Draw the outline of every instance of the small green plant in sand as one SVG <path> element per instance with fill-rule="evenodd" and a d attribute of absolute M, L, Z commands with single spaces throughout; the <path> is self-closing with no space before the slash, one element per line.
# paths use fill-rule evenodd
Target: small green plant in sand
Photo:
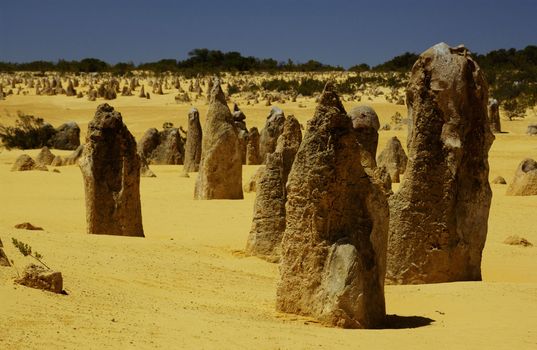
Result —
<path fill-rule="evenodd" d="M 43 257 L 39 252 L 33 251 L 31 246 L 25 243 L 14 238 L 12 238 L 12 242 L 14 246 L 18 249 L 23 256 L 29 256 L 33 258 L 41 264 L 41 265 L 50 270 L 50 267 L 48 266 L 42 261 Z"/>

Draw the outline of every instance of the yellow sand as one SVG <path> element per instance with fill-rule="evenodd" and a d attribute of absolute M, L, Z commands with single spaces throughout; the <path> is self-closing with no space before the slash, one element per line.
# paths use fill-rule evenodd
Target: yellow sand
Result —
<path fill-rule="evenodd" d="M 15 285 L 16 269 L 0 268 L 0 349 L 105 349 L 144 348 L 177 349 L 385 349 L 537 349 L 537 249 L 503 245 L 503 240 L 514 233 L 537 245 L 537 197 L 506 197 L 504 185 L 494 185 L 488 237 L 483 259 L 483 282 L 386 287 L 387 312 L 392 322 L 403 329 L 353 330 L 326 328 L 306 318 L 278 313 L 274 307 L 278 266 L 253 257 L 244 257 L 243 250 L 250 227 L 255 194 L 247 193 L 244 200 L 193 201 L 193 191 L 196 173 L 189 178 L 180 178 L 181 166 L 150 166 L 158 177 L 141 179 L 142 209 L 146 239 L 86 235 L 84 196 L 80 170 L 76 166 L 60 167 L 60 172 L 9 172 L 11 165 L 21 152 L 36 156 L 39 150 L 0 152 L 0 235 L 8 255 L 20 270 L 32 259 L 20 256 L 11 243 L 12 236 L 25 242 L 44 255 L 47 264 L 62 272 L 68 297 Z M 100 100 L 95 102 L 63 96 L 9 96 L 6 101 L 0 101 L 0 123 L 11 123 L 17 110 L 43 117 L 56 126 L 68 120 L 76 120 L 84 132 Z M 109 103 L 119 110 L 132 133 L 139 138 L 148 127 L 160 127 L 165 120 L 186 127 L 187 104 L 176 106 L 171 93 L 146 100 L 136 97 L 119 97 Z M 507 134 L 498 135 L 490 153 L 491 179 L 500 174 L 510 181 L 519 162 L 525 157 L 537 157 L 537 138 L 524 135 L 525 126 L 536 119 L 528 117 L 525 121 L 502 122 Z M 279 105 L 288 114 L 294 114 L 303 124 L 313 115 L 313 100 L 300 99 L 296 102 Z M 240 103 L 250 126 L 262 127 L 270 107 Z M 376 99 L 364 102 L 377 110 L 383 125 L 396 110 L 406 116 L 406 108 Z M 396 135 L 406 144 L 406 130 L 380 132 L 379 152 L 391 136 Z M 45 232 L 17 230 L 12 226 L 27 221 L 44 228 Z M 243 179 L 248 179 L 257 167 L 244 166 Z M 204 119 L 207 105 L 201 100 L 195 103 Z M 347 110 L 359 103 L 345 102 Z M 71 152 L 52 150 L 57 154 L 65 155 Z"/>

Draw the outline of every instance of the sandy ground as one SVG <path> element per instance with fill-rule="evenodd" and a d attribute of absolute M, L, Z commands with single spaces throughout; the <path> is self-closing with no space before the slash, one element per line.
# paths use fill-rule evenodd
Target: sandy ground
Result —
<path fill-rule="evenodd" d="M 312 320 L 276 312 L 274 308 L 278 266 L 253 257 L 245 257 L 243 251 L 251 222 L 255 194 L 246 193 L 243 201 L 193 201 L 195 174 L 188 178 L 179 177 L 181 166 L 151 166 L 157 178 L 141 178 L 142 210 L 146 239 L 87 235 L 82 178 L 77 166 L 59 167 L 60 172 L 9 172 L 11 165 L 22 151 L 5 151 L 0 152 L 0 235 L 8 255 L 20 269 L 30 261 L 19 254 L 10 242 L 13 237 L 28 243 L 44 256 L 47 264 L 63 273 L 65 288 L 69 295 L 58 295 L 15 285 L 16 269 L 0 267 L 0 349 L 122 349 L 126 348 L 265 349 L 365 349 L 384 348 L 421 349 L 537 349 L 537 247 L 527 248 L 506 245 L 501 242 L 509 235 L 518 234 L 537 245 L 537 232 L 534 215 L 537 211 L 537 197 L 505 197 L 506 185 L 494 185 L 488 237 L 483 258 L 483 282 L 474 282 L 385 287 L 390 328 L 381 330 L 347 330 L 322 327 Z M 9 123 L 18 110 L 43 117 L 56 126 L 68 120 L 77 120 L 85 135 L 87 124 L 101 100 L 95 102 L 63 96 L 11 96 L 0 102 L 0 123 Z M 188 105 L 176 105 L 170 93 L 147 100 L 136 97 L 121 97 L 109 103 L 119 110 L 132 133 L 139 138 L 148 127 L 160 127 L 165 120 L 186 127 Z M 498 135 L 490 153 L 491 179 L 500 174 L 510 181 L 519 162 L 525 157 L 537 158 L 537 139 L 524 135 L 526 125 L 537 120 L 529 115 L 525 121 L 503 122 L 504 134 Z M 304 124 L 313 114 L 313 100 L 279 105 L 288 114 L 293 114 Z M 374 107 L 384 125 L 396 110 L 406 116 L 406 108 L 377 100 L 364 102 Z M 247 116 L 248 126 L 262 126 L 270 107 L 240 105 Z M 380 132 L 379 152 L 390 136 L 396 135 L 406 144 L 406 130 Z M 12 226 L 27 221 L 44 228 L 45 232 L 17 230 Z M 242 180 L 248 179 L 257 167 L 244 166 Z M 204 120 L 207 107 L 203 100 L 196 104 Z M 344 103 L 348 110 L 359 103 Z M 52 150 L 57 154 L 65 155 L 71 152 Z M 23 151 L 35 156 L 39 150 Z"/>

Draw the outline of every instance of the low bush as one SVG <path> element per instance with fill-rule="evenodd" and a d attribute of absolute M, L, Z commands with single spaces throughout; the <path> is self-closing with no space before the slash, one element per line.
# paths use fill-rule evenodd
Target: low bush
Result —
<path fill-rule="evenodd" d="M 19 112 L 18 114 L 18 118 L 15 123 L 15 126 L 7 126 L 0 123 L 0 140 L 6 149 L 18 148 L 23 149 L 31 149 L 40 148 L 47 145 L 48 140 L 55 135 L 56 131 L 53 126 L 47 123 L 41 118 Z"/>

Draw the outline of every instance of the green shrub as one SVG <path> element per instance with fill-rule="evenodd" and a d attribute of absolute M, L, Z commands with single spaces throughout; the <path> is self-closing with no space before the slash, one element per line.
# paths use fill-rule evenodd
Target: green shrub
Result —
<path fill-rule="evenodd" d="M 271 80 L 263 81 L 261 85 L 265 90 L 282 92 L 287 91 L 296 91 L 298 87 L 298 82 L 294 80 L 290 81 L 288 81 L 281 79 L 273 79 Z"/>
<path fill-rule="evenodd" d="M 32 247 L 25 243 L 17 240 L 18 239 L 12 238 L 12 242 L 13 244 L 19 251 L 23 256 L 29 256 L 33 258 L 41 264 L 46 268 L 50 270 L 50 268 L 42 261 L 43 257 L 40 253 L 32 251 Z"/>
<path fill-rule="evenodd" d="M 371 69 L 369 65 L 364 63 L 363 63 L 361 64 L 360 64 L 352 66 L 348 69 L 349 71 L 358 72 L 363 72 L 368 71 Z"/>
<path fill-rule="evenodd" d="M 503 107 L 506 113 L 506 117 L 510 120 L 512 120 L 518 118 L 524 118 L 525 116 L 526 107 L 525 104 L 518 102 L 520 101 L 516 98 L 512 98 L 512 99 L 507 100 L 503 103 Z"/>
<path fill-rule="evenodd" d="M 15 123 L 15 126 L 6 126 L 0 123 L 0 140 L 7 149 L 15 148 L 28 149 L 40 148 L 47 145 L 48 140 L 55 135 L 56 131 L 53 126 L 47 123 L 41 118 L 36 117 L 18 112 L 18 118 Z"/>
<path fill-rule="evenodd" d="M 297 89 L 297 93 L 302 95 L 305 96 L 311 96 L 316 93 L 318 92 L 322 92 L 326 83 L 326 82 L 315 79 L 309 78 L 308 78 L 301 81 Z"/>
<path fill-rule="evenodd" d="M 326 82 L 311 78 L 307 78 L 300 81 L 294 80 L 273 79 L 262 82 L 262 86 L 265 90 L 283 92 L 295 92 L 304 96 L 311 96 L 318 92 L 322 92 L 322 91 Z"/>
<path fill-rule="evenodd" d="M 241 91 L 239 87 L 231 84 L 229 84 L 228 87 L 228 95 L 230 96 L 237 93 L 240 93 Z"/>

